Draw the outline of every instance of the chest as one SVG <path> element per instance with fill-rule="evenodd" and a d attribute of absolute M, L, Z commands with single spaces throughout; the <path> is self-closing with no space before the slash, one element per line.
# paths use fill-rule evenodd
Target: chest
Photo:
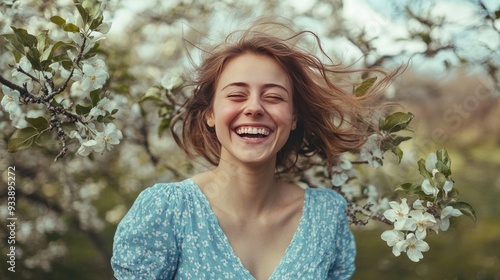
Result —
<path fill-rule="evenodd" d="M 221 217 L 217 218 L 212 212 L 199 209 L 188 208 L 182 216 L 182 222 L 177 229 L 176 237 L 178 249 L 180 254 L 177 265 L 176 279 L 322 279 L 327 279 L 329 264 L 334 263 L 336 253 L 332 247 L 335 236 L 331 236 L 331 231 L 320 223 L 316 215 L 311 216 L 311 211 L 306 211 L 301 215 L 291 215 L 277 223 L 241 223 L 231 224 L 235 221 Z"/>
<path fill-rule="evenodd" d="M 223 219 L 219 219 L 220 225 L 225 234 L 234 253 L 240 260 L 243 266 L 257 279 L 268 279 L 278 266 L 283 258 L 287 250 L 291 245 L 294 236 L 298 229 L 301 215 L 300 210 L 295 213 L 291 213 L 278 219 L 267 221 L 258 221 L 236 222 L 226 221 Z"/>
<path fill-rule="evenodd" d="M 287 250 L 291 245 L 295 234 L 298 230 L 302 213 L 300 203 L 296 207 L 289 209 L 285 212 L 270 216 L 265 219 L 255 220 L 250 219 L 242 220 L 235 219 L 222 213 L 218 213 L 218 218 L 219 224 L 226 237 L 231 248 L 242 264 L 256 279 L 268 279 L 276 269 L 284 257 Z"/>

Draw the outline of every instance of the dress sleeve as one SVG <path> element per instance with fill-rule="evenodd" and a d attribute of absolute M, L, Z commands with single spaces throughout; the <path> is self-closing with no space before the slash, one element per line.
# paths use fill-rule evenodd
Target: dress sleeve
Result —
<path fill-rule="evenodd" d="M 114 238 L 113 249 L 113 255 L 111 259 L 111 265 L 116 279 L 172 279 L 176 271 L 179 254 L 176 233 L 177 228 L 175 224 L 179 201 L 175 187 L 163 184 L 158 184 L 143 191 L 138 197 L 129 211 L 118 225 Z"/>
<path fill-rule="evenodd" d="M 342 205 L 338 214 L 338 220 L 333 250 L 337 256 L 328 273 L 328 279 L 350 279 L 354 273 L 355 267 L 356 246 L 354 237 L 350 229 L 346 213 L 346 201 L 342 198 Z"/>

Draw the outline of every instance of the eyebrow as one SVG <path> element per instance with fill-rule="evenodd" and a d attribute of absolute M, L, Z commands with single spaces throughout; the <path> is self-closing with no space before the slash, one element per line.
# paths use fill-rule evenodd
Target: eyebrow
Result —
<path fill-rule="evenodd" d="M 275 87 L 283 89 L 285 92 L 289 93 L 287 89 L 283 86 L 279 84 L 273 83 L 267 83 L 263 85 L 262 88 L 266 89 Z M 230 83 L 223 87 L 221 90 L 223 90 L 227 88 L 232 86 L 241 87 L 248 87 L 250 86 L 246 83 L 242 82 L 232 82 L 234 83 Z"/>

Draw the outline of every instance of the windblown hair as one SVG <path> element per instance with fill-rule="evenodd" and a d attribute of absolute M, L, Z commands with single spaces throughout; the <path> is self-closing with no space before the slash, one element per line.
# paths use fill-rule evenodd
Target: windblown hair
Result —
<path fill-rule="evenodd" d="M 221 147 L 214 129 L 206 124 L 206 117 L 212 108 L 217 83 L 225 66 L 231 60 L 246 53 L 269 56 L 281 65 L 291 79 L 294 111 L 297 117 L 297 128 L 292 131 L 284 147 L 278 152 L 276 166 L 278 172 L 294 169 L 300 157 L 318 155 L 328 162 L 333 162 L 341 153 L 358 150 L 369 134 L 370 120 L 374 102 L 398 72 L 387 74 L 383 70 L 366 69 L 352 70 L 334 63 L 325 52 L 317 35 L 311 31 L 295 32 L 285 24 L 274 22 L 256 22 L 251 28 L 229 34 L 224 42 L 210 50 L 204 50 L 205 57 L 197 69 L 194 80 L 187 85 L 195 88 L 192 96 L 184 103 L 182 112 L 172 120 L 171 129 L 176 143 L 186 152 L 189 157 L 195 159 L 201 156 L 213 165 L 219 164 Z M 383 77 L 360 97 L 355 96 L 352 91 L 354 85 L 341 78 L 354 73 L 365 74 L 370 73 Z M 326 57 L 327 62 L 322 62 L 319 57 L 301 46 L 304 41 L 315 46 L 322 56 Z M 182 124 L 181 133 L 175 130 L 178 123 Z"/>

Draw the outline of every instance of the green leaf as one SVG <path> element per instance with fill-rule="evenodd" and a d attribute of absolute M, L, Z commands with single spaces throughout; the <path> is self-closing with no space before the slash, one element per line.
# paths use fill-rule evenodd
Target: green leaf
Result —
<path fill-rule="evenodd" d="M 76 123 L 72 123 L 64 122 L 66 123 L 62 123 L 62 128 L 64 132 L 68 135 L 70 135 L 72 131 L 77 129 L 76 125 L 74 124 Z"/>
<path fill-rule="evenodd" d="M 40 32 L 37 37 L 37 48 L 40 53 L 42 53 L 49 47 L 50 41 L 48 35 L 48 30 L 44 30 Z"/>
<path fill-rule="evenodd" d="M 139 102 L 143 102 L 149 100 L 153 101 L 157 101 L 161 102 L 163 101 L 161 97 L 161 90 L 157 87 L 150 87 L 150 88 L 146 90 L 146 91 L 140 99 Z"/>
<path fill-rule="evenodd" d="M 360 97 L 364 95 L 368 92 L 369 88 L 373 86 L 373 85 L 377 79 L 377 77 L 371 77 L 373 78 L 368 78 L 362 81 L 362 83 L 354 89 L 354 94 L 356 97 Z"/>
<path fill-rule="evenodd" d="M 100 10 L 100 5 L 97 1 L 93 0 L 84 0 L 82 3 L 82 7 L 87 11 L 89 15 L 89 18 L 88 23 L 91 20 L 100 16 L 99 12 Z"/>
<path fill-rule="evenodd" d="M 495 11 L 495 17 L 497 20 L 500 19 L 500 9 L 496 10 L 498 11 Z"/>
<path fill-rule="evenodd" d="M 35 144 L 39 146 L 43 146 L 47 147 L 48 146 L 52 143 L 53 143 L 53 139 L 51 134 L 47 132 L 43 132 L 45 133 L 40 133 L 36 139 L 35 140 Z"/>
<path fill-rule="evenodd" d="M 40 71 L 44 71 L 46 69 L 42 69 L 41 63 L 40 60 L 41 55 L 36 48 L 30 48 L 28 52 L 26 53 L 26 57 L 31 64 L 33 69 L 36 70 Z"/>
<path fill-rule="evenodd" d="M 420 159 L 417 164 L 418 164 L 419 171 L 422 176 L 426 179 L 430 181 L 432 180 L 432 174 L 428 171 L 427 170 L 425 166 L 425 161 L 424 159 Z"/>
<path fill-rule="evenodd" d="M 69 71 L 71 70 L 73 66 L 73 62 L 72 61 L 63 59 L 62 61 L 61 59 L 61 64 L 63 67 L 65 69 Z"/>
<path fill-rule="evenodd" d="M 90 94 L 91 101 L 92 105 L 92 107 L 95 107 L 101 99 L 99 95 L 100 93 L 100 89 L 96 89 L 98 90 L 91 91 Z"/>
<path fill-rule="evenodd" d="M 426 45 L 429 45 L 432 41 L 432 37 L 431 39 L 430 33 L 421 33 L 417 34 Z"/>
<path fill-rule="evenodd" d="M 444 185 L 444 184 L 447 180 L 446 179 L 445 173 L 444 175 L 442 172 L 436 172 L 434 176 L 435 181 L 436 183 L 436 187 L 439 187 L 437 188 L 442 189 Z"/>
<path fill-rule="evenodd" d="M 395 191 L 402 191 L 407 194 L 410 195 L 423 193 L 419 184 L 409 183 L 404 183 L 396 187 Z"/>
<path fill-rule="evenodd" d="M 11 153 L 26 149 L 30 147 L 31 147 L 39 133 L 35 128 L 31 127 L 26 127 L 28 128 L 19 129 L 14 132 L 10 138 L 8 142 L 8 152 L 12 152 Z"/>
<path fill-rule="evenodd" d="M 169 127 L 171 122 L 171 118 L 166 118 L 162 119 L 159 125 L 157 133 L 158 133 L 158 136 L 161 136 Z"/>
<path fill-rule="evenodd" d="M 81 4 L 77 4 L 75 5 L 83 20 L 84 24 L 87 24 L 89 20 L 89 14 Z"/>
<path fill-rule="evenodd" d="M 25 50 L 23 44 L 20 42 L 15 34 L 3 34 L 2 37 L 9 42 L 12 47 L 14 47 L 14 50 L 11 50 L 12 52 L 17 51 L 20 55 L 24 56 L 25 54 Z M 16 56 L 16 62 L 19 62 L 20 58 L 18 59 Z"/>
<path fill-rule="evenodd" d="M 438 160 L 436 164 L 436 168 L 439 172 L 443 174 L 447 177 L 451 175 L 451 169 L 445 164 L 442 161 Z"/>
<path fill-rule="evenodd" d="M 61 27 L 63 27 L 66 23 L 66 19 L 65 21 L 62 17 L 58 16 L 52 16 L 50 19 L 50 21 Z"/>
<path fill-rule="evenodd" d="M 116 114 L 119 110 L 120 109 L 113 109 L 110 114 L 111 115 L 112 115 Z"/>
<path fill-rule="evenodd" d="M 475 223 L 477 220 L 477 219 L 475 211 L 472 206 L 467 203 L 463 202 L 454 202 L 447 205 L 454 207 L 453 208 L 457 209 L 464 214 L 464 215 L 470 217 Z"/>
<path fill-rule="evenodd" d="M 80 31 L 79 27 L 72 23 L 67 23 L 63 26 L 63 30 L 69 32 L 75 33 Z"/>
<path fill-rule="evenodd" d="M 452 200 L 454 201 L 458 200 L 459 196 L 459 190 L 458 192 L 457 188 L 453 188 L 447 193 L 447 197 Z"/>
<path fill-rule="evenodd" d="M 399 147 L 395 146 L 394 146 L 392 147 L 391 148 L 391 152 L 398 157 L 398 163 L 402 163 L 401 162 L 403 156 L 403 152 Z"/>
<path fill-rule="evenodd" d="M 451 168 L 451 159 L 448 154 L 447 150 L 444 148 L 443 148 L 436 151 L 436 155 L 439 162 L 440 161 L 450 168 Z"/>
<path fill-rule="evenodd" d="M 394 146 L 398 146 L 399 144 L 403 142 L 411 139 L 413 137 L 409 136 L 401 136 L 391 135 L 391 141 Z"/>
<path fill-rule="evenodd" d="M 93 106 L 83 106 L 78 104 L 77 106 L 76 104 L 76 113 L 79 115 L 85 115 L 87 114 L 91 111 L 92 107 Z"/>
<path fill-rule="evenodd" d="M 42 59 L 43 62 L 52 60 L 54 54 L 60 47 L 69 45 L 69 44 L 62 41 L 57 41 L 52 47 L 49 52 L 44 52 L 41 59 Z M 65 53 L 64 56 L 67 56 Z"/>
<path fill-rule="evenodd" d="M 400 112 L 396 112 L 386 117 L 381 126 L 380 129 L 386 131 L 390 133 L 399 131 L 405 129 L 409 124 L 413 118 L 415 116 L 410 112 L 406 113 Z"/>
<path fill-rule="evenodd" d="M 90 26 L 91 31 L 92 30 L 95 30 L 97 28 L 102 24 L 103 20 L 103 16 L 102 15 L 97 18 L 93 20 Z"/>
<path fill-rule="evenodd" d="M 46 129 L 50 126 L 48 120 L 43 117 L 38 117 L 36 118 L 26 118 L 26 121 L 39 132 L 40 132 Z"/>
<path fill-rule="evenodd" d="M 13 29 L 14 33 L 16 36 L 18 41 L 23 45 L 29 48 L 33 48 L 36 47 L 37 43 L 37 38 L 33 35 L 29 34 L 25 29 L 20 28 L 10 27 Z"/>

